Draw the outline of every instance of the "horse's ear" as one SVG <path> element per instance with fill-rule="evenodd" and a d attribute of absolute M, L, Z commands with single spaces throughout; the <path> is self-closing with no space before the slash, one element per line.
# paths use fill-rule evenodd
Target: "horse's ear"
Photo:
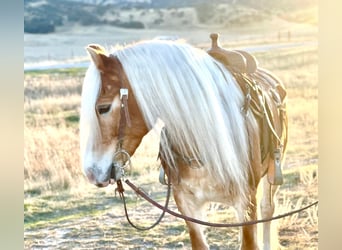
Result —
<path fill-rule="evenodd" d="M 99 71 L 103 72 L 105 69 L 105 62 L 108 58 L 107 52 L 106 51 L 102 46 L 95 44 L 91 44 L 87 46 L 86 49 L 90 55 L 92 60 L 98 69 Z"/>

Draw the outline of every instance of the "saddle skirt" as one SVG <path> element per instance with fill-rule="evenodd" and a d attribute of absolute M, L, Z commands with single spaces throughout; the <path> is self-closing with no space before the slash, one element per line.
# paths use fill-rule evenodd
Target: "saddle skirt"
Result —
<path fill-rule="evenodd" d="M 287 134 L 286 91 L 281 81 L 272 74 L 264 69 L 258 67 L 258 62 L 254 56 L 245 51 L 237 50 L 229 50 L 221 48 L 218 41 L 218 34 L 214 33 L 210 35 L 212 42 L 212 47 L 206 52 L 221 63 L 232 73 L 245 96 L 245 102 L 242 110 L 246 112 L 250 108 L 259 123 L 260 129 L 260 138 L 261 158 L 263 162 L 269 154 L 272 160 L 267 171 L 268 180 L 270 184 L 279 185 L 283 184 L 283 178 L 281 168 L 282 153 L 284 155 L 287 142 Z"/>

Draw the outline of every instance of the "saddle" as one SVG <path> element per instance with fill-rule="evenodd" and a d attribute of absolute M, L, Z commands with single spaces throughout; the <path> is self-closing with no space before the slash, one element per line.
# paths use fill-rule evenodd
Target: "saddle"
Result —
<path fill-rule="evenodd" d="M 286 91 L 280 80 L 276 78 L 273 74 L 259 67 L 256 58 L 248 52 L 240 50 L 230 50 L 221 48 L 218 41 L 219 34 L 215 33 L 209 35 L 212 41 L 211 48 L 206 52 L 222 64 L 232 73 L 245 96 L 245 102 L 242 110 L 247 113 L 249 108 L 257 119 L 261 128 L 260 133 L 260 138 L 261 158 L 263 163 L 269 153 L 272 159 L 267 170 L 268 181 L 271 185 L 281 185 L 283 182 L 283 177 L 281 169 L 281 163 L 282 155 L 285 151 L 287 140 L 287 118 L 285 106 Z"/>
<path fill-rule="evenodd" d="M 216 33 L 211 33 L 210 37 L 212 41 L 212 45 L 211 49 L 207 51 L 210 55 L 223 64 L 228 67 L 234 72 L 239 73 L 252 73 L 256 72 L 258 65 L 256 58 L 248 52 L 240 50 L 230 50 L 222 49 L 219 44 L 218 37 L 219 35 Z"/>

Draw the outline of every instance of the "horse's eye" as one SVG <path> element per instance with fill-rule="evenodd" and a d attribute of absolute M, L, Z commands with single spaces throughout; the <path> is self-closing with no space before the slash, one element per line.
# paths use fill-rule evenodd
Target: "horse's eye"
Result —
<path fill-rule="evenodd" d="M 111 105 L 112 104 L 106 104 L 104 105 L 99 105 L 97 106 L 97 110 L 99 114 L 104 114 L 110 111 Z"/>

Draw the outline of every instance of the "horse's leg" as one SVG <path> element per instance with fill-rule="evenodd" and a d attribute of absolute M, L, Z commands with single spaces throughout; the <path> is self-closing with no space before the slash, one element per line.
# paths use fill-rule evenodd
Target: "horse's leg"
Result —
<path fill-rule="evenodd" d="M 174 197 L 175 201 L 180 212 L 184 215 L 196 218 L 196 219 L 203 220 L 204 215 L 203 212 L 203 203 L 198 201 L 194 195 L 187 192 L 176 186 L 177 187 L 173 187 Z M 192 247 L 192 249 L 201 250 L 205 250 L 209 249 L 206 239 L 204 235 L 204 227 L 198 224 L 186 221 L 187 226 L 189 231 Z"/>
<path fill-rule="evenodd" d="M 275 208 L 276 202 L 274 198 L 275 194 L 278 189 L 279 186 L 269 184 L 268 180 L 266 175 L 262 180 L 263 190 L 263 194 L 261 202 L 260 210 L 262 219 L 263 218 L 270 218 L 273 216 Z M 272 221 L 274 222 L 267 222 L 263 223 L 263 249 L 266 250 L 273 249 L 277 249 L 278 245 L 278 232 L 277 228 L 276 221 Z"/>
<path fill-rule="evenodd" d="M 257 220 L 257 211 L 258 207 L 257 202 L 257 189 L 260 181 L 262 170 L 261 149 L 256 145 L 260 145 L 260 138 L 257 131 L 258 125 L 252 116 L 249 116 L 247 122 L 247 128 L 249 136 L 250 144 L 250 152 L 251 166 L 249 178 L 249 204 L 244 204 L 242 203 L 238 205 L 237 212 L 239 221 Z M 241 245 L 240 249 L 249 250 L 254 250 L 258 249 L 257 226 L 256 224 L 253 225 L 243 226 L 241 230 Z"/>
<path fill-rule="evenodd" d="M 257 235 L 257 225 L 253 225 L 243 226 L 241 232 L 241 245 L 240 249 L 245 250 L 256 250 L 260 248 L 258 248 Z M 256 189 L 253 189 L 250 193 L 250 202 L 251 203 L 247 204 L 247 207 L 241 206 L 241 208 L 237 208 L 237 212 L 239 220 L 240 221 L 252 220 L 256 220 L 257 218 L 257 206 L 256 193 Z M 248 215 L 246 219 L 246 217 L 246 210 Z"/>

